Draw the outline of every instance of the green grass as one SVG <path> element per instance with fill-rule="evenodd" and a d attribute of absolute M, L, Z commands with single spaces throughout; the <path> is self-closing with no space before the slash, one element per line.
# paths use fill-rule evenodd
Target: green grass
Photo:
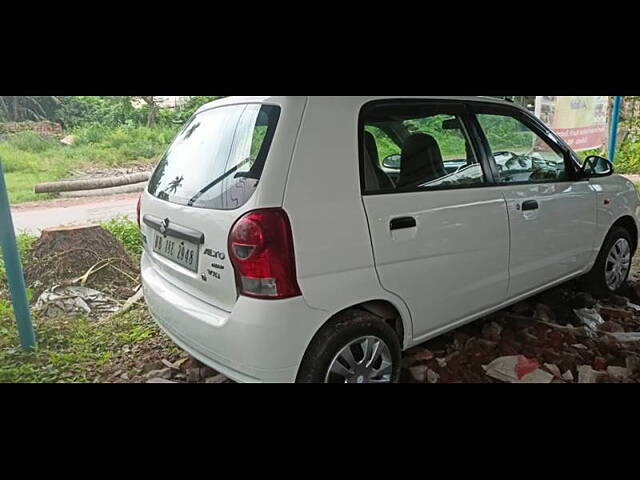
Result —
<path fill-rule="evenodd" d="M 7 136 L 0 143 L 0 158 L 4 167 L 11 204 L 51 198 L 51 195 L 36 195 L 32 190 L 36 183 L 65 179 L 71 171 L 91 167 L 120 167 L 135 163 L 154 164 L 170 143 L 176 132 L 176 128 L 160 127 L 154 129 L 126 126 L 114 128 L 92 126 L 77 129 L 67 133 L 77 136 L 76 142 L 70 146 L 62 145 L 56 138 L 43 138 L 32 132 L 23 132 Z"/>
<path fill-rule="evenodd" d="M 25 352 L 21 350 L 13 312 L 6 287 L 4 264 L 0 261 L 0 383 L 15 382 L 41 383 L 46 382 L 93 382 L 106 381 L 115 368 L 123 369 L 132 377 L 140 373 L 137 364 L 147 351 L 165 358 L 179 354 L 180 350 L 163 335 L 144 307 L 137 307 L 126 313 L 101 320 L 78 317 L 42 318 L 33 313 L 33 320 L 38 348 L 32 352 Z M 121 241 L 132 255 L 139 254 L 138 230 L 134 222 L 124 219 L 117 219 L 103 225 Z M 17 238 L 20 253 L 23 258 L 36 238 L 25 234 L 20 234 Z"/>
<path fill-rule="evenodd" d="M 34 327 L 38 344 L 37 349 L 32 352 L 25 352 L 20 349 L 12 311 L 8 300 L 0 300 L 0 383 L 38 383 L 67 382 L 71 383 L 104 381 L 112 369 L 112 362 L 128 356 L 126 372 L 132 377 L 140 372 L 135 365 L 136 356 L 133 352 L 144 348 L 146 344 L 161 336 L 160 329 L 151 319 L 145 309 L 140 308 L 101 321 L 91 320 L 84 317 L 34 318 Z M 179 349 L 167 346 L 167 355 L 176 353 Z"/>
<path fill-rule="evenodd" d="M 101 226 L 113 235 L 122 243 L 129 254 L 135 257 L 140 255 L 142 251 L 142 246 L 139 229 L 136 223 L 124 216 L 121 216 L 102 223 Z"/>

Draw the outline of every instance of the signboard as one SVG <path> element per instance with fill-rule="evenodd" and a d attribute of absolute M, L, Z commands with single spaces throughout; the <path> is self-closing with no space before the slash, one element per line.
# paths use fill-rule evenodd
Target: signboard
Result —
<path fill-rule="evenodd" d="M 607 137 L 607 113 L 609 97 L 605 96 L 537 96 L 535 104 L 535 114 L 565 140 L 574 151 L 581 151 L 599 148 L 604 145 Z"/>

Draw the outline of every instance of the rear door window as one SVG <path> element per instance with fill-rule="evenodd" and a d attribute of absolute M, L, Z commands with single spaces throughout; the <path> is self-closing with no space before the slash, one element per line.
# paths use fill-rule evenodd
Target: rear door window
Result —
<path fill-rule="evenodd" d="M 361 159 L 364 193 L 369 194 L 413 191 L 420 190 L 474 187 L 484 185 L 487 181 L 484 170 L 476 154 L 463 117 L 464 111 L 459 107 L 404 102 L 399 104 L 391 103 L 372 103 L 364 107 L 361 114 L 362 134 Z"/>
<path fill-rule="evenodd" d="M 160 161 L 149 182 L 148 190 L 151 195 L 172 203 L 200 208 L 227 210 L 239 208 L 249 200 L 255 191 L 261 176 L 274 134 L 280 112 L 279 107 L 255 104 L 226 106 L 204 111 L 194 116 L 181 131 Z"/>

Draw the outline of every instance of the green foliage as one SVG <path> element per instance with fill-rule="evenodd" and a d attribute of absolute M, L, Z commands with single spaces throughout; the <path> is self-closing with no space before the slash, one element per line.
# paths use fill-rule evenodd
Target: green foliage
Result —
<path fill-rule="evenodd" d="M 622 126 L 626 128 L 628 132 L 628 136 L 623 142 L 617 155 L 616 154 L 615 165 L 616 171 L 620 173 L 640 173 L 640 117 L 636 116 L 631 116 L 623 122 Z M 635 103 L 640 99 L 637 97 L 631 97 Z"/>
<path fill-rule="evenodd" d="M 24 260 L 26 254 L 29 250 L 37 238 L 33 236 L 26 233 L 21 233 L 16 236 L 16 241 L 20 257 Z M 4 289 L 6 285 L 6 272 L 4 260 L 2 254 L 2 250 L 0 247 L 0 291 Z"/>
<path fill-rule="evenodd" d="M 617 173 L 633 173 L 637 174 L 640 173 L 640 138 L 638 139 L 634 139 L 624 142 L 618 155 L 616 155 L 615 168 Z"/>
<path fill-rule="evenodd" d="M 149 111 L 149 107 L 146 103 L 136 109 L 133 104 L 133 100 L 140 97 L 124 96 L 0 96 L 0 121 L 21 121 L 32 120 L 39 121 L 46 120 L 61 123 L 65 129 L 69 129 L 89 125 L 99 125 L 107 127 L 115 127 L 129 124 L 141 126 L 147 124 L 147 118 Z M 158 125 L 167 126 L 183 124 L 201 105 L 221 97 L 217 96 L 197 96 L 190 98 L 187 104 L 177 109 L 159 109 L 157 116 Z"/>
<path fill-rule="evenodd" d="M 69 171 L 98 166 L 117 167 L 133 164 L 154 164 L 166 149 L 179 129 L 200 106 L 219 97 L 192 97 L 181 109 L 162 109 L 158 110 L 157 127 L 146 128 L 148 107 L 134 108 L 131 101 L 133 97 L 76 96 L 72 97 L 59 97 L 60 103 L 54 119 L 62 122 L 67 129 L 65 133 L 74 135 L 77 139 L 72 146 L 61 145 L 56 138 L 42 137 L 32 132 L 22 132 L 15 134 L 7 134 L 0 137 L 0 156 L 4 165 L 11 203 L 50 199 L 53 195 L 35 195 L 32 188 L 36 183 L 66 179 Z"/>
<path fill-rule="evenodd" d="M 65 128 L 72 128 L 85 125 L 98 124 L 107 127 L 115 127 L 130 122 L 134 124 L 143 125 L 146 121 L 146 115 L 144 111 L 134 108 L 131 96 L 71 96 L 64 98 L 62 104 L 59 114 L 59 120 Z"/>
<path fill-rule="evenodd" d="M 69 132 L 77 137 L 74 145 L 66 146 L 53 139 L 42 138 L 31 132 L 22 132 L 7 136 L 7 140 L 0 143 L 0 158 L 3 162 L 11 203 L 15 203 L 51 198 L 46 195 L 35 195 L 32 188 L 36 183 L 59 180 L 65 178 L 70 170 L 80 170 L 84 168 L 100 166 L 109 167 L 118 167 L 133 164 L 154 164 L 166 149 L 175 135 L 177 127 L 158 127 L 153 129 L 128 124 L 117 127 L 106 127 L 95 125 L 80 127 Z"/>
<path fill-rule="evenodd" d="M 0 96 L 0 121 L 16 122 L 25 121 L 34 121 L 53 120 L 56 118 L 61 106 L 62 97 L 54 96 Z"/>
<path fill-rule="evenodd" d="M 140 232 L 137 224 L 124 216 L 121 216 L 103 223 L 100 225 L 117 238 L 124 246 L 128 253 L 134 256 L 139 256 L 142 251 L 142 246 L 140 236 Z"/>
<path fill-rule="evenodd" d="M 91 125 L 99 125 L 104 127 L 137 126 L 146 126 L 149 106 L 145 104 L 138 108 L 133 106 L 134 97 L 128 96 L 76 96 L 72 97 L 64 97 L 62 103 L 59 114 L 59 119 L 66 128 L 73 128 Z M 184 124 L 197 109 L 204 104 L 221 97 L 217 96 L 197 96 L 190 98 L 186 104 L 177 109 L 160 109 L 157 113 L 157 126 L 172 127 Z"/>
<path fill-rule="evenodd" d="M 173 112 L 173 116 L 172 122 L 176 123 L 181 125 L 187 122 L 190 117 L 202 106 L 217 99 L 222 98 L 221 96 L 192 96 L 188 101 L 182 108 Z"/>
<path fill-rule="evenodd" d="M 478 115 L 478 119 L 485 133 L 493 151 L 500 151 L 504 150 L 516 153 L 529 153 L 534 147 L 534 133 L 518 121 L 512 118 L 498 115 Z"/>
<path fill-rule="evenodd" d="M 411 133 L 424 133 L 432 136 L 437 140 L 444 159 L 449 160 L 466 158 L 466 144 L 465 137 L 459 129 L 445 129 L 443 124 L 445 120 L 454 118 L 448 115 L 437 115 L 432 117 L 410 120 L 403 122 Z M 518 152 L 531 150 L 533 146 L 532 142 L 533 138 L 531 131 L 521 129 L 519 122 L 506 117 L 483 115 L 481 121 L 487 133 L 488 138 L 494 150 L 507 150 Z M 390 139 L 382 130 L 372 126 L 367 126 L 366 130 L 372 133 L 376 140 L 381 161 L 388 156 L 401 153 L 401 148 Z"/>
<path fill-rule="evenodd" d="M 375 138 L 378 149 L 378 153 L 380 161 L 381 162 L 387 157 L 391 155 L 400 154 L 401 148 L 396 144 L 381 130 L 376 127 L 370 126 L 366 126 L 365 130 L 371 133 Z"/>
<path fill-rule="evenodd" d="M 57 145 L 56 140 L 48 137 L 43 137 L 34 132 L 26 131 L 7 136 L 7 145 L 16 149 L 36 153 L 41 153 Z"/>

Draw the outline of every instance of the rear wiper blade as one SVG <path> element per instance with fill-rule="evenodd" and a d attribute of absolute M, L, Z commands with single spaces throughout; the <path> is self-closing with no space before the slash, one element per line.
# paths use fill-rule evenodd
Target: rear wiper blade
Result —
<path fill-rule="evenodd" d="M 251 160 L 250 158 L 247 158 L 221 176 L 217 178 L 209 184 L 202 189 L 191 198 L 187 204 L 187 206 L 193 206 L 200 198 L 203 195 L 225 179 L 227 178 Z"/>

